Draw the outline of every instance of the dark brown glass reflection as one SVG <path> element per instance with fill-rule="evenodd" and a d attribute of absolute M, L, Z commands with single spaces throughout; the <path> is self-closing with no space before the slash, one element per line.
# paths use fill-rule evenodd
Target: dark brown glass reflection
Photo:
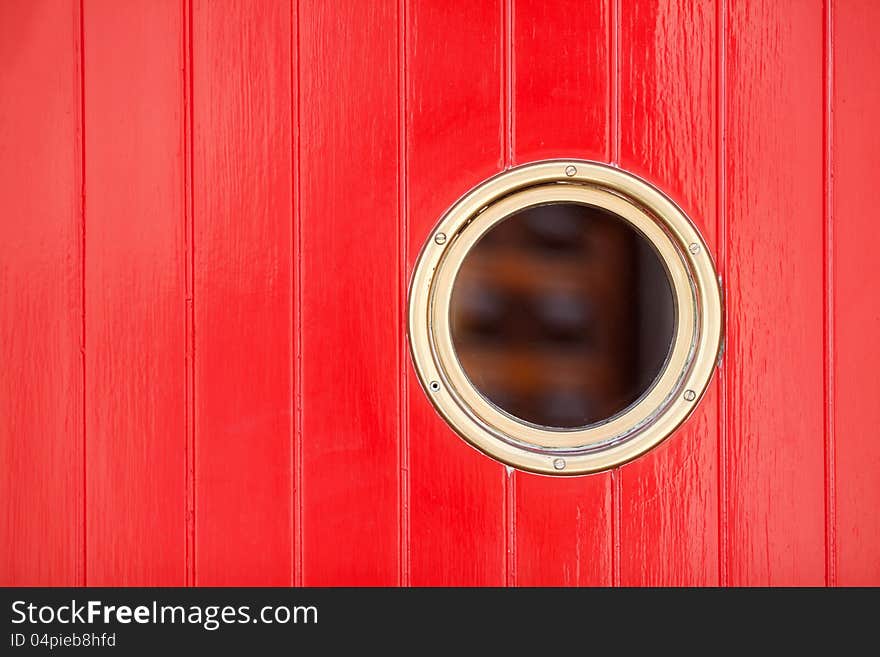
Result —
<path fill-rule="evenodd" d="M 457 354 L 468 377 L 486 398 L 513 416 L 538 425 L 561 428 L 581 427 L 607 420 L 636 402 L 651 386 L 661 372 L 672 343 L 675 319 L 674 300 L 666 270 L 652 245 L 626 221 L 604 210 L 576 204 L 553 204 L 526 209 L 505 219 L 480 240 L 467 256 L 456 279 L 451 302 L 452 335 Z"/>

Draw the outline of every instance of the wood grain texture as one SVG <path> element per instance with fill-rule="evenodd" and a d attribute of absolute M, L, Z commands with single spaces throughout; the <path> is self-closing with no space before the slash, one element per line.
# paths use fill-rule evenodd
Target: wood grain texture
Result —
<path fill-rule="evenodd" d="M 509 89 L 512 96 L 508 121 L 510 165 L 554 157 L 575 157 L 603 161 L 610 160 L 610 100 L 609 2 L 588 3 L 560 0 L 549 3 L 514 2 L 509 22 Z M 610 585 L 612 560 L 611 475 L 605 474 L 561 480 L 517 471 L 512 476 L 513 560 L 508 583 L 525 586 L 548 585 Z"/>
<path fill-rule="evenodd" d="M 833 447 L 836 447 L 835 471 L 831 480 L 837 552 L 837 583 L 843 586 L 880 585 L 880 447 L 876 430 L 880 423 L 880 303 L 876 289 L 876 269 L 864 261 L 880 250 L 880 238 L 874 217 L 878 203 L 880 138 L 874 126 L 880 110 L 880 47 L 875 30 L 880 21 L 880 5 L 866 0 L 832 2 L 830 34 L 832 43 L 831 134 L 831 213 L 830 310 L 833 321 L 830 352 Z"/>
<path fill-rule="evenodd" d="M 502 144 L 503 73 L 502 68 L 502 6 L 500 2 L 453 4 L 439 0 L 412 0 L 406 7 L 405 61 L 406 155 L 406 272 L 409 277 L 419 252 L 442 213 L 466 191 L 503 167 Z M 410 582 L 414 585 L 502 585 L 506 582 L 505 468 L 482 455 L 458 438 L 432 408 L 411 367 L 407 362 L 408 508 Z"/>
<path fill-rule="evenodd" d="M 0 586 L 82 585 L 83 565 L 83 504 L 82 269 L 80 16 L 78 4 L 19 0 L 0 3 L 0 249 L 0 521 Z"/>
<path fill-rule="evenodd" d="M 398 385 L 400 324 L 399 273 L 398 162 L 398 8 L 395 2 L 369 3 L 347 0 L 343 2 L 300 2 L 300 58 L 322 64 L 300 68 L 302 336 L 302 416 L 303 584 L 308 585 L 393 585 L 399 582 L 399 483 L 398 454 L 399 410 Z"/>
<path fill-rule="evenodd" d="M 182 585 L 185 581 L 185 285 L 183 121 L 183 28 L 179 2 L 143 0 L 125 4 L 109 0 L 90 0 L 84 4 L 85 205 L 86 455 L 86 581 L 91 585 Z"/>
<path fill-rule="evenodd" d="M 484 2 L 315 0 L 4 0 L 0 16 L 0 585 L 387 585 L 816 585 L 880 585 L 880 448 L 875 436 L 880 417 L 880 318 L 870 257 L 880 246 L 874 218 L 880 141 L 872 127 L 880 109 L 878 4 L 869 0 L 488 0 Z M 726 344 L 722 369 L 692 418 L 661 447 L 610 474 L 562 479 L 513 472 L 469 447 L 435 413 L 412 370 L 405 342 L 406 287 L 416 259 L 441 214 L 471 187 L 508 166 L 547 157 L 581 157 L 620 164 L 662 188 L 695 220 L 717 258 L 725 292 Z"/>
<path fill-rule="evenodd" d="M 602 161 L 610 160 L 610 120 L 609 111 L 610 89 L 610 0 L 602 0 L 584 3 L 579 0 L 556 0 L 538 3 L 518 0 L 512 2 L 510 79 L 512 116 L 510 124 L 512 164 L 557 157 L 577 157 Z"/>
<path fill-rule="evenodd" d="M 716 115 L 715 4 L 695 1 L 663 0 L 642 1 L 622 0 L 620 14 L 620 166 L 647 179 L 673 198 L 689 214 L 713 251 L 718 244 L 716 232 Z M 620 584 L 632 586 L 718 585 L 718 472 L 717 381 L 688 421 L 662 446 L 621 469 Z"/>
<path fill-rule="evenodd" d="M 291 5 L 284 1 L 214 3 L 197 0 L 193 7 L 193 167 L 195 386 L 195 474 L 196 478 L 195 581 L 197 585 L 290 585 L 293 580 L 293 259 Z"/>
<path fill-rule="evenodd" d="M 823 374 L 823 16 L 821 2 L 755 0 L 730 4 L 727 18 L 726 189 L 728 282 L 725 286 L 727 321 L 727 412 L 729 451 L 729 583 L 733 585 L 819 585 L 825 582 L 825 534 Z"/>

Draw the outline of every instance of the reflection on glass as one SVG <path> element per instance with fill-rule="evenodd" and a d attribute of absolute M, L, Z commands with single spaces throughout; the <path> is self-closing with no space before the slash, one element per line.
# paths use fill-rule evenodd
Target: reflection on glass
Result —
<path fill-rule="evenodd" d="M 451 302 L 451 320 L 454 345 L 465 372 L 481 393 L 498 407 L 523 420 L 548 427 L 575 428 L 601 422 L 625 410 L 647 392 L 663 368 L 673 338 L 675 315 L 671 286 L 663 264 L 651 244 L 626 221 L 604 210 L 576 204 L 553 204 L 526 209 L 504 220 L 479 241 L 467 256 L 456 279 Z"/>

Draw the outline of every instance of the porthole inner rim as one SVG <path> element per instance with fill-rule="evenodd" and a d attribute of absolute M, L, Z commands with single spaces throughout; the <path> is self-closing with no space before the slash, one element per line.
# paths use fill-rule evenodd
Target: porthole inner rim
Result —
<path fill-rule="evenodd" d="M 429 305 L 431 314 L 430 331 L 432 349 L 444 386 L 462 410 L 502 440 L 524 448 L 576 451 L 593 449 L 622 441 L 657 415 L 675 394 L 677 387 L 688 368 L 697 331 L 693 290 L 680 253 L 673 241 L 649 214 L 624 198 L 605 189 L 586 185 L 558 185 L 550 183 L 521 189 L 490 204 L 469 220 L 464 221 L 457 232 L 447 236 L 448 244 L 433 276 Z M 506 218 L 525 209 L 553 203 L 574 203 L 596 207 L 613 213 L 642 233 L 659 253 L 672 285 L 676 317 L 673 342 L 665 363 L 652 386 L 635 402 L 618 414 L 598 423 L 576 428 L 543 427 L 515 417 L 489 401 L 470 380 L 457 356 L 451 334 L 450 307 L 455 278 L 469 252 L 485 234 Z"/>
<path fill-rule="evenodd" d="M 456 357 L 470 385 L 483 400 L 514 421 L 519 422 L 536 429 L 563 432 L 596 428 L 617 419 L 641 401 L 654 389 L 669 364 L 675 340 L 675 332 L 678 321 L 678 309 L 673 290 L 673 281 L 667 264 L 653 243 L 639 228 L 623 217 L 613 215 L 601 206 L 588 204 L 577 201 L 554 201 L 528 205 L 520 208 L 513 213 L 497 220 L 478 237 L 465 256 L 465 261 L 468 256 L 490 232 L 505 222 L 514 218 L 521 213 L 540 207 L 548 207 L 564 205 L 574 205 L 601 210 L 612 216 L 614 221 L 624 224 L 645 242 L 645 246 L 649 248 L 660 264 L 671 295 L 673 334 L 659 367 L 650 382 L 634 399 L 619 410 L 608 416 L 588 423 L 566 427 L 543 424 L 526 419 L 507 410 L 490 399 L 473 380 L 464 367 L 456 351 Z M 460 266 L 453 279 L 450 302 L 454 298 L 458 277 L 461 271 Z M 450 315 L 447 321 L 452 322 L 450 306 Z"/>

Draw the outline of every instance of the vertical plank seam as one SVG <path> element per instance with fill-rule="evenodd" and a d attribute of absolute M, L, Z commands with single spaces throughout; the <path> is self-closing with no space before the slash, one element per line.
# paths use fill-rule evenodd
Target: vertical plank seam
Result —
<path fill-rule="evenodd" d="M 502 30 L 502 114 L 501 118 L 502 132 L 502 161 L 503 169 L 508 170 L 514 162 L 513 125 L 513 68 L 514 54 L 513 31 L 513 0 L 502 0 L 501 6 Z M 516 586 L 516 497 L 517 475 L 515 470 L 506 466 L 502 470 L 504 476 L 505 542 L 505 585 Z"/>
<path fill-rule="evenodd" d="M 291 250 L 294 258 L 293 270 L 295 298 L 292 310 L 295 314 L 294 324 L 293 403 L 293 444 L 291 448 L 292 467 L 293 471 L 291 509 L 293 516 L 293 536 L 292 583 L 296 586 L 303 586 L 304 578 L 303 504 L 302 421 L 303 416 L 302 377 L 302 298 L 303 280 L 302 263 L 301 160 L 301 88 L 300 5 L 299 0 L 291 0 L 291 74 L 291 90 L 295 89 L 296 99 L 292 102 L 291 121 L 295 123 L 295 134 L 291 135 L 293 185 L 295 189 L 295 196 L 292 201 L 294 244 Z M 292 60 L 295 54 L 296 60 L 295 66 Z M 293 81 L 294 73 L 296 79 L 295 86 Z"/>
<path fill-rule="evenodd" d="M 516 498 L 517 476 L 516 471 L 508 466 L 504 467 L 505 478 L 505 503 L 507 532 L 506 539 L 507 544 L 505 566 L 506 570 L 506 586 L 511 587 L 516 586 L 517 579 L 516 574 Z"/>
<path fill-rule="evenodd" d="M 619 166 L 620 156 L 620 65 L 619 38 L 621 5 L 619 0 L 610 0 L 609 43 L 609 160 L 612 165 Z M 621 472 L 619 468 L 611 470 L 611 503 L 612 507 L 611 530 L 611 585 L 620 587 L 621 577 L 621 505 L 622 493 Z"/>
<path fill-rule="evenodd" d="M 193 241 L 194 235 L 193 198 L 193 69 L 193 0 L 183 0 L 184 88 L 184 115 L 183 119 L 184 145 L 184 191 L 185 287 L 185 332 L 185 368 L 186 401 L 185 418 L 185 440 L 186 444 L 185 471 L 185 585 L 194 587 L 196 578 L 195 565 L 195 378 L 194 355 L 195 336 L 194 321 L 194 252 Z"/>
<path fill-rule="evenodd" d="M 515 70 L 514 66 L 515 58 L 514 51 L 515 47 L 513 34 L 514 26 L 514 0 L 503 0 L 503 6 L 504 22 L 503 26 L 504 30 L 503 42 L 504 52 L 503 62 L 504 88 L 504 120 L 503 124 L 505 132 L 505 170 L 511 167 L 516 163 L 515 156 L 514 131 L 514 82 Z"/>
<path fill-rule="evenodd" d="M 84 0 L 79 1 L 79 44 L 80 122 L 80 165 L 81 169 L 80 184 L 81 238 L 80 243 L 81 277 L 81 325 L 82 411 L 81 457 L 82 465 L 81 508 L 82 533 L 81 539 L 81 567 L 78 576 L 82 586 L 87 586 L 87 557 L 88 553 L 87 522 L 87 460 L 86 437 L 87 420 L 86 359 L 86 153 L 85 130 L 86 119 L 85 114 L 85 73 Z"/>
<path fill-rule="evenodd" d="M 619 44 L 621 12 L 620 0 L 610 0 L 609 51 L 609 155 L 610 163 L 615 166 L 620 166 L 620 141 L 621 137 L 620 118 L 620 48 Z"/>
<path fill-rule="evenodd" d="M 80 160 L 80 243 L 81 325 L 80 352 L 82 397 L 81 418 L 82 434 L 79 441 L 80 458 L 82 469 L 82 479 L 80 487 L 79 513 L 81 522 L 81 535 L 77 537 L 81 552 L 76 575 L 80 586 L 87 586 L 87 558 L 88 554 L 87 539 L 87 460 L 86 439 L 87 417 L 86 394 L 86 216 L 86 176 L 85 107 L 84 0 L 79 1 L 79 44 L 79 98 Z"/>
<path fill-rule="evenodd" d="M 611 530 L 612 543 L 611 566 L 612 566 L 611 581 L 611 585 L 617 587 L 621 586 L 621 511 L 622 489 L 621 472 L 619 468 L 615 468 L 611 473 L 611 481 L 612 493 L 611 497 L 612 505 L 612 532 Z"/>
<path fill-rule="evenodd" d="M 296 41 L 295 28 L 295 0 L 289 0 L 289 38 L 288 69 L 290 89 L 289 107 L 290 111 L 291 166 L 290 179 L 290 214 L 291 242 L 290 246 L 291 268 L 290 294 L 291 300 L 289 322 L 288 327 L 292 350 L 290 355 L 289 374 L 291 381 L 289 408 L 291 425 L 290 430 L 289 460 L 288 465 L 290 476 L 289 484 L 290 542 L 290 566 L 289 579 L 291 587 L 297 584 L 298 563 L 297 558 L 297 536 L 298 518 L 296 510 L 297 486 L 295 473 L 297 461 L 295 453 L 297 441 L 296 437 L 297 425 L 296 403 L 298 379 L 295 372 L 298 352 L 296 305 L 299 299 L 296 293 L 297 278 L 297 256 L 296 252 L 299 242 L 296 238 L 296 206 L 299 200 L 296 191 L 296 133 L 298 97 L 294 98 L 294 83 L 295 67 L 294 62 Z"/>
<path fill-rule="evenodd" d="M 298 350 L 296 331 L 296 244 L 291 244 L 291 298 L 289 327 L 292 350 L 290 355 L 289 372 L 291 382 L 289 408 L 291 425 L 289 462 L 288 466 L 290 474 L 289 488 L 290 530 L 290 567 L 289 578 L 291 587 L 296 585 L 297 571 L 296 528 L 298 524 L 296 509 L 296 483 L 295 479 L 296 465 L 295 449 L 296 441 L 296 362 Z M 295 166 L 296 154 L 295 129 L 296 125 L 295 104 L 299 100 L 294 98 L 294 69 L 295 43 L 294 24 L 295 0 L 289 0 L 289 53 L 288 70 L 290 86 L 290 106 L 291 170 L 290 189 L 291 197 L 290 218 L 291 238 L 293 242 L 296 232 L 296 218 L 295 205 L 298 200 L 295 196 L 296 188 Z"/>
<path fill-rule="evenodd" d="M 833 46 L 833 0 L 826 0 L 824 8 L 824 85 L 823 111 L 824 115 L 823 166 L 824 219 L 823 224 L 825 246 L 824 269 L 824 300 L 825 321 L 824 325 L 825 379 L 825 498 L 826 516 L 826 586 L 837 586 L 836 487 L 836 451 L 834 423 L 834 287 L 833 169 L 833 96 L 834 69 Z"/>
<path fill-rule="evenodd" d="M 399 510 L 398 579 L 401 586 L 410 586 L 409 486 L 409 433 L 407 372 L 405 365 L 407 356 L 405 330 L 407 323 L 407 263 L 408 247 L 407 168 L 407 138 L 406 67 L 407 27 L 406 0 L 398 0 L 398 7 L 398 161 L 397 174 L 398 196 L 398 264 L 398 359 L 398 444 Z"/>
<path fill-rule="evenodd" d="M 718 238 L 719 269 L 721 273 L 722 295 L 723 285 L 727 279 L 726 265 L 727 259 L 726 166 L 726 0 L 720 0 L 716 5 L 716 220 L 716 234 Z M 727 398 L 727 382 L 722 360 L 718 366 L 719 389 L 717 422 L 718 438 L 718 565 L 720 586 L 727 586 L 729 582 L 728 564 L 729 542 L 728 485 Z M 723 303 L 723 329 L 726 329 L 726 311 Z"/>

